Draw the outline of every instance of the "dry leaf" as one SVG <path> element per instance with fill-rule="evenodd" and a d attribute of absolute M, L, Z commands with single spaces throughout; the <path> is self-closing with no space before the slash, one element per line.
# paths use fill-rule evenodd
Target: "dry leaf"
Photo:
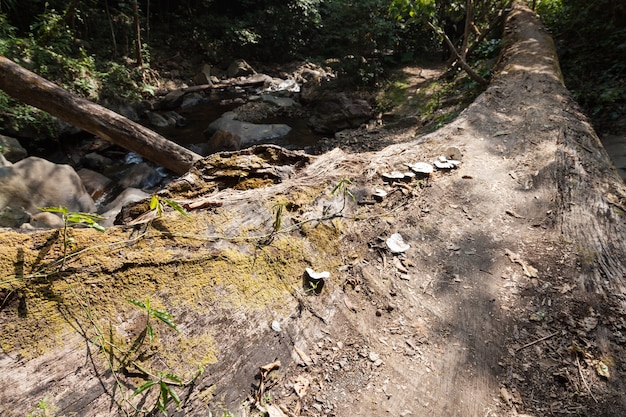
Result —
<path fill-rule="evenodd" d="M 299 357 L 301 361 L 305 366 L 309 366 L 313 364 L 313 362 L 309 355 L 307 354 L 296 346 L 294 346 L 294 350 L 297 354 Z"/>
<path fill-rule="evenodd" d="M 596 371 L 599 375 L 608 379 L 610 376 L 610 372 L 608 367 L 604 362 L 600 361 L 596 361 L 595 366 Z"/>
<path fill-rule="evenodd" d="M 310 384 L 310 379 L 305 375 L 299 375 L 293 384 L 293 388 L 298 397 L 301 398 L 305 396 L 307 392 L 308 388 Z"/>

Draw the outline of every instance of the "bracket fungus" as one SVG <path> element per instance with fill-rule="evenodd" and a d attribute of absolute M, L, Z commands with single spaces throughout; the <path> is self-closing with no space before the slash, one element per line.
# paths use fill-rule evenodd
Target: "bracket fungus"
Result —
<path fill-rule="evenodd" d="M 410 249 L 410 245 L 405 242 L 402 236 L 398 233 L 394 233 L 386 240 L 386 244 L 390 251 L 394 254 L 398 254 L 403 253 Z"/>

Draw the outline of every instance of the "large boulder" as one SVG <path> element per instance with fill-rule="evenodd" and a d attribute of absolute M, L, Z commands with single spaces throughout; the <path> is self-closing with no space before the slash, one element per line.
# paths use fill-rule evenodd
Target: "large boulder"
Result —
<path fill-rule="evenodd" d="M 5 136 L 0 134 L 0 147 L 2 148 L 1 152 L 6 159 L 10 162 L 16 162 L 26 157 L 27 156 L 27 152 L 21 145 L 17 139 L 11 137 Z"/>
<path fill-rule="evenodd" d="M 335 94 L 326 94 L 317 101 L 315 105 L 314 113 L 310 118 L 308 123 L 311 129 L 319 133 L 334 133 L 345 129 L 356 128 L 370 120 L 373 116 L 373 111 L 371 105 L 365 100 L 357 98 L 351 98 L 342 92 Z"/>
<path fill-rule="evenodd" d="M 252 66 L 248 64 L 245 60 L 239 59 L 232 62 L 229 66 L 227 70 L 227 75 L 229 78 L 246 77 L 252 75 L 257 73 Z"/>
<path fill-rule="evenodd" d="M 106 219 L 99 222 L 103 227 L 110 227 L 114 225 L 114 222 L 117 216 L 125 205 L 143 200 L 149 198 L 150 195 L 142 190 L 135 188 L 126 188 L 111 202 L 104 206 L 101 211 L 101 215 Z"/>
<path fill-rule="evenodd" d="M 229 112 L 210 124 L 208 128 L 203 132 L 209 143 L 209 148 L 214 151 L 223 150 L 219 148 L 225 143 L 229 145 L 227 148 L 232 149 L 241 149 L 259 143 L 279 139 L 287 135 L 291 130 L 290 126 L 283 124 L 257 124 L 236 120 L 234 113 Z M 217 135 L 216 132 L 222 132 Z"/>
<path fill-rule="evenodd" d="M 31 215 L 37 214 L 40 207 L 55 206 L 65 206 L 70 211 L 95 213 L 96 209 L 94 202 L 85 188 L 81 179 L 73 168 L 68 165 L 56 164 L 37 157 L 28 157 L 12 165 L 0 167 L 0 227 L 18 227 L 29 221 Z"/>

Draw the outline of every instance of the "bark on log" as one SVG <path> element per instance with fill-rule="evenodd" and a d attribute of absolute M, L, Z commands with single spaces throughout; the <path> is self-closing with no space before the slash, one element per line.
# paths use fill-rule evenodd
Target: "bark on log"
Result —
<path fill-rule="evenodd" d="M 73 125 L 138 154 L 153 162 L 171 170 L 179 175 L 185 173 L 195 161 L 200 160 L 201 156 L 122 116 L 104 107 L 74 95 L 53 83 L 29 71 L 3 56 L 0 56 L 0 88 L 9 95 L 16 99 L 45 111 Z"/>
<path fill-rule="evenodd" d="M 144 400 L 130 395 L 148 376 L 122 371 L 118 351 L 136 353 L 144 369 L 194 376 L 199 362 L 207 371 L 185 387 L 173 387 L 182 398 L 180 410 L 173 402 L 166 408 L 174 416 L 197 417 L 229 411 L 250 416 L 245 399 L 272 396 L 272 404 L 305 416 L 324 404 L 338 417 L 368 415 L 509 415 L 512 410 L 526 415 L 565 414 L 575 409 L 582 416 L 621 416 L 626 406 L 622 315 L 626 307 L 626 185 L 619 179 L 598 139 L 562 83 L 553 43 L 528 8 L 519 1 L 506 20 L 506 47 L 491 85 L 455 121 L 428 135 L 372 153 L 348 154 L 337 149 L 309 160 L 269 186 L 263 172 L 270 161 L 279 167 L 293 160 L 272 147 L 206 158 L 166 190 L 177 201 L 212 209 L 192 211 L 192 221 L 168 214 L 140 237 L 115 227 L 102 234 L 82 228 L 71 232 L 80 249 L 64 262 L 65 270 L 55 274 L 64 246 L 44 232 L 0 232 L 0 401 L 0 416 L 23 417 L 44 397 L 63 415 L 90 416 L 146 415 L 156 401 L 159 389 L 151 390 Z M 393 191 L 382 205 L 347 204 L 341 220 L 328 217 L 343 206 L 341 195 L 330 195 L 338 180 L 364 173 L 357 179 L 364 189 L 381 186 L 380 174 L 394 167 L 448 153 L 451 144 L 463 155 L 458 171 L 434 174 L 426 188 L 385 184 Z M 128 298 L 149 299 L 175 316 L 180 335 L 160 326 L 155 344 L 143 353 L 134 342 L 147 324 L 144 314 L 129 310 Z M 307 295 L 303 272 L 309 269 L 333 271 L 321 296 Z M 399 230 L 411 245 L 404 261 L 385 252 L 381 237 Z M 270 382 L 259 369 L 278 360 L 283 364 Z M 610 377 L 596 377 L 601 358 L 609 358 Z M 237 190 L 215 182 L 228 176 L 236 178 Z M 238 171 L 242 159 L 248 161 L 249 171 Z M 256 181 L 265 185 L 247 189 Z"/>

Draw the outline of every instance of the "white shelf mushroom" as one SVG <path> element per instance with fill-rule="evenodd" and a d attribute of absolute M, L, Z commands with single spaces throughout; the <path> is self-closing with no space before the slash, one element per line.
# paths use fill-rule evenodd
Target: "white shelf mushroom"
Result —
<path fill-rule="evenodd" d="M 387 246 L 393 254 L 397 254 L 405 252 L 410 249 L 410 245 L 405 242 L 402 236 L 398 233 L 393 233 L 386 241 Z"/>

